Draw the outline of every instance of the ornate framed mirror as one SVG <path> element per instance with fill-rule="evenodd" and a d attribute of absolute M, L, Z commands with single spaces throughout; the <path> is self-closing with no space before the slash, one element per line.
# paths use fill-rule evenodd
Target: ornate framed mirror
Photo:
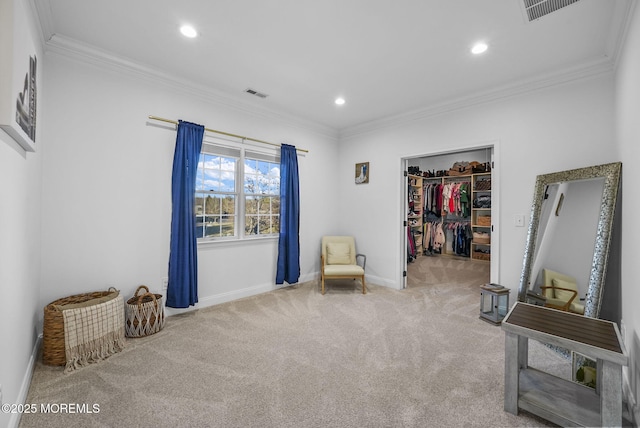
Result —
<path fill-rule="evenodd" d="M 577 287 L 572 304 L 564 309 L 598 319 L 601 308 L 613 222 L 622 166 L 621 162 L 612 163 L 540 175 L 536 179 L 530 221 L 517 300 L 534 302 L 550 288 L 545 277 L 559 273 L 555 278 L 571 278 Z M 553 287 L 557 286 L 556 281 L 565 284 L 564 279 L 554 279 Z M 541 298 L 543 302 L 552 307 L 548 300 Z"/>

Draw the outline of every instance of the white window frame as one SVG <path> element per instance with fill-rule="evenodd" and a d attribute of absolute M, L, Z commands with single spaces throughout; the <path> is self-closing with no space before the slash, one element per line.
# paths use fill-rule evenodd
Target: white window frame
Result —
<path fill-rule="evenodd" d="M 221 237 L 201 237 L 197 238 L 198 245 L 203 244 L 209 244 L 239 242 L 258 240 L 273 240 L 279 237 L 279 233 L 257 235 L 245 233 L 245 218 L 246 214 L 245 205 L 246 195 L 244 190 L 245 172 L 245 159 L 252 159 L 265 161 L 278 164 L 280 163 L 280 155 L 278 150 L 252 146 L 247 147 L 230 144 L 226 141 L 220 142 L 218 139 L 208 138 L 203 143 L 201 150 L 201 154 L 229 157 L 237 159 L 235 173 L 235 191 L 231 192 L 215 193 L 218 194 L 230 194 L 235 196 L 235 220 L 234 224 L 235 236 Z"/>

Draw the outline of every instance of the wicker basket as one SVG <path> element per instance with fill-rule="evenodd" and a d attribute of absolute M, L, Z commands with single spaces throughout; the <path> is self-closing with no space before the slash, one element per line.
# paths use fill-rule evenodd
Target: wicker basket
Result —
<path fill-rule="evenodd" d="M 489 216 L 479 215 L 478 217 L 477 215 L 476 224 L 479 226 L 491 226 L 491 216 Z"/>
<path fill-rule="evenodd" d="M 488 253 L 478 252 L 474 252 L 473 255 L 473 259 L 481 260 L 490 261 L 491 257 L 492 256 Z"/>
<path fill-rule="evenodd" d="M 473 232 L 473 243 L 480 244 L 490 244 L 491 239 L 489 234 L 485 232 Z"/>
<path fill-rule="evenodd" d="M 44 307 L 43 334 L 43 363 L 47 365 L 62 366 L 66 364 L 65 337 L 63 312 L 59 307 L 64 305 L 84 303 L 94 299 L 105 297 L 117 291 L 111 288 L 109 291 L 92 292 L 65 297 L 52 302 Z"/>
<path fill-rule="evenodd" d="M 125 335 L 128 337 L 144 337 L 155 333 L 161 330 L 164 325 L 164 308 L 162 295 L 149 292 L 149 288 L 144 285 L 140 285 L 137 289 L 133 297 L 128 300 L 125 307 L 125 313 L 126 317 L 125 324 Z M 146 291 L 141 293 L 142 289 Z"/>

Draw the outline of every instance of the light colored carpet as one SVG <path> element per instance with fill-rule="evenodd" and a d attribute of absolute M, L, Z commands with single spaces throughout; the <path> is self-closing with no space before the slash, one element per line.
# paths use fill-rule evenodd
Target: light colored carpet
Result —
<path fill-rule="evenodd" d="M 325 296 L 321 295 L 318 282 L 307 283 L 169 318 L 163 331 L 145 338 L 128 339 L 124 351 L 106 360 L 65 375 L 60 368 L 36 364 L 27 403 L 82 403 L 99 405 L 99 414 L 24 414 L 19 427 L 431 427 L 504 427 L 553 426 L 524 412 L 517 416 L 503 412 L 504 334 L 500 328 L 479 319 L 479 286 L 487 281 L 489 264 L 441 257 L 424 257 L 410 267 L 409 289 L 399 291 L 372 285 L 364 296 L 351 280 L 329 282 Z"/>

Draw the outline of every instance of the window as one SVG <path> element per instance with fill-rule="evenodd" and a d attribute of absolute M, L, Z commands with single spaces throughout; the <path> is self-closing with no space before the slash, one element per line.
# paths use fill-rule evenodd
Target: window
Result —
<path fill-rule="evenodd" d="M 279 206 L 280 167 L 278 157 L 264 153 L 203 143 L 199 161 L 196 181 L 195 208 L 198 240 L 235 239 L 264 236 L 277 236 L 279 232 Z"/>
<path fill-rule="evenodd" d="M 279 234 L 279 216 L 280 198 L 279 194 L 280 178 L 280 164 L 257 159 L 245 158 L 244 165 L 244 187 L 245 209 L 245 235 L 252 235 Z"/>

